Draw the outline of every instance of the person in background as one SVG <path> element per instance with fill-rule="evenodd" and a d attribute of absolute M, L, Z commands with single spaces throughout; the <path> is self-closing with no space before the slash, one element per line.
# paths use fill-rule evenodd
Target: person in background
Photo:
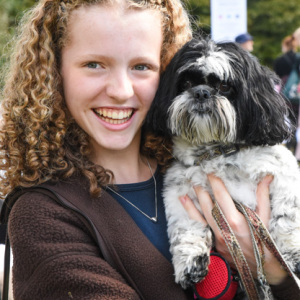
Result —
<path fill-rule="evenodd" d="M 298 28 L 294 31 L 293 35 L 296 41 L 297 45 L 297 51 L 299 51 L 300 47 L 300 27 Z"/>
<path fill-rule="evenodd" d="M 287 79 L 287 78 L 291 71 L 294 63 L 296 59 L 297 45 L 297 41 L 294 35 L 289 35 L 284 38 L 281 43 L 282 54 L 274 60 L 273 67 L 274 70 L 277 75 L 281 78 L 282 84 L 283 85 L 284 85 Z"/>
<path fill-rule="evenodd" d="M 281 45 L 281 50 L 283 54 L 289 51 L 293 48 L 293 41 L 294 39 L 292 35 L 289 35 L 284 38 L 283 39 Z"/>
<path fill-rule="evenodd" d="M 294 66 L 294 64 L 298 64 L 297 54 L 297 50 L 300 44 L 300 30 L 296 30 L 292 35 L 287 36 L 282 40 L 281 45 L 282 50 L 283 54 L 282 54 L 274 60 L 273 67 L 276 74 L 280 77 L 281 81 L 281 85 L 278 90 L 281 91 L 286 83 L 289 76 Z M 299 104 L 290 102 L 290 106 L 293 113 L 292 119 L 295 124 L 298 120 L 299 112 Z M 286 143 L 287 148 L 291 150 L 294 154 L 296 150 L 297 139 L 295 134 L 292 139 Z M 300 59 L 299 62 L 300 64 Z"/>
<path fill-rule="evenodd" d="M 297 105 L 298 111 L 297 117 L 298 115 L 297 129 L 295 134 L 297 143 L 296 145 L 295 154 L 296 159 L 300 162 L 300 114 L 299 112 L 300 102 L 298 106 Z M 296 50 L 298 54 L 299 57 L 300 53 L 299 55 L 300 45 L 300 27 L 294 31 L 293 36 L 295 40 Z M 299 62 L 296 67 L 299 71 L 299 75 L 300 73 L 300 59 L 297 59 L 298 63 Z"/>
<path fill-rule="evenodd" d="M 235 38 L 235 42 L 239 44 L 241 47 L 247 51 L 252 52 L 253 50 L 254 43 L 253 38 L 249 33 L 244 33 L 239 35 Z"/>
<path fill-rule="evenodd" d="M 0 132 L 0 168 L 5 173 L 0 179 L 1 199 L 16 188 L 41 186 L 53 189 L 65 200 L 56 201 L 50 194 L 32 189 L 19 197 L 13 207 L 9 207 L 8 231 L 14 257 L 13 278 L 14 298 L 23 300 L 110 299 L 183 300 L 194 299 L 192 289 L 184 290 L 175 283 L 170 255 L 162 193 L 163 187 L 163 172 L 171 162 L 171 144 L 145 131 L 143 124 L 157 89 L 161 73 L 179 48 L 192 38 L 188 16 L 179 0 L 39 0 L 23 21 L 5 84 L 2 104 L 3 122 Z M 275 296 L 291 300 L 292 284 L 277 259 L 266 250 L 265 255 L 265 270 Z M 230 224 L 235 224 L 236 234 L 248 261 L 256 275 L 255 259 L 249 247 L 251 240 L 245 220 L 234 207 L 226 217 Z M 269 181 L 263 180 L 258 187 L 258 208 L 263 220 L 268 223 Z M 210 181 L 216 200 L 222 202 L 221 207 L 235 206 L 223 183 L 211 176 Z M 191 218 L 201 221 L 200 213 L 188 200 L 182 202 Z M 234 263 L 220 234 L 216 234 L 216 247 Z M 206 213 L 210 213 L 210 198 L 198 189 L 199 196 L 206 204 Z M 109 246 L 104 252 L 100 245 L 100 236 Z M 111 261 L 111 256 L 117 256 L 118 260 Z"/>

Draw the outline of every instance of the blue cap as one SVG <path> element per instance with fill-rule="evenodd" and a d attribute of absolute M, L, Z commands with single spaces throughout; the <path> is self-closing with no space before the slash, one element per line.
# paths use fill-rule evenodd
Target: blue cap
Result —
<path fill-rule="evenodd" d="M 253 38 L 250 34 L 246 33 L 245 34 L 241 34 L 239 35 L 235 38 L 235 42 L 240 43 L 238 44 L 242 44 L 246 42 L 251 40 L 252 42 Z"/>

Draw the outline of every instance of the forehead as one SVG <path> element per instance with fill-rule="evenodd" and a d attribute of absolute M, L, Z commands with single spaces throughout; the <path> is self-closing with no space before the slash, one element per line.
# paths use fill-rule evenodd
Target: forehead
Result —
<path fill-rule="evenodd" d="M 62 61 L 74 59 L 78 60 L 84 57 L 99 56 L 112 58 L 116 61 L 125 61 L 137 57 L 145 57 L 156 60 L 160 60 L 160 56 L 162 44 L 162 28 L 160 20 L 160 16 L 156 11 L 150 10 L 130 10 L 121 11 L 119 8 L 109 7 L 99 5 L 97 6 L 82 7 L 75 12 L 69 25 L 69 36 L 68 41 L 62 49 Z"/>
<path fill-rule="evenodd" d="M 231 77 L 232 79 L 234 75 L 234 73 L 232 69 L 230 56 L 228 56 L 226 52 L 219 51 L 215 51 L 211 50 L 213 51 L 209 51 L 207 56 L 203 56 L 199 57 L 196 61 L 195 66 L 196 67 L 200 69 L 204 75 L 212 74 L 212 73 L 221 80 L 226 80 Z"/>
<path fill-rule="evenodd" d="M 130 34 L 131 31 L 147 31 L 152 25 L 154 32 L 158 28 L 161 33 L 162 31 L 162 21 L 160 11 L 152 9 L 130 8 L 125 3 L 125 1 L 116 0 L 105 4 L 84 5 L 72 11 L 69 18 L 67 32 L 69 43 L 71 39 L 78 31 L 82 32 L 84 31 L 88 32 L 96 27 L 100 30 L 104 31 L 110 30 L 112 35 L 119 35 Z"/>
<path fill-rule="evenodd" d="M 220 48 L 212 48 L 207 51 L 203 52 L 203 53 L 199 51 L 191 60 L 187 60 L 177 72 L 180 74 L 186 74 L 192 76 L 197 76 L 197 72 L 202 78 L 212 74 L 217 78 L 221 80 L 228 80 L 228 78 L 234 78 L 234 74 L 232 65 L 232 61 L 230 57 L 226 51 L 221 51 Z"/>

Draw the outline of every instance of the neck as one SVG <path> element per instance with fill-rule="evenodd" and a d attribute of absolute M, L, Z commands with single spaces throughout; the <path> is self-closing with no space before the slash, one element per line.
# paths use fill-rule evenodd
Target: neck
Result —
<path fill-rule="evenodd" d="M 97 157 L 92 157 L 92 161 L 108 170 L 113 171 L 114 177 L 113 184 L 125 184 L 141 182 L 150 179 L 152 175 L 147 162 L 147 157 L 141 155 L 139 149 L 128 149 L 120 151 L 116 151 L 106 150 L 101 151 L 101 155 L 97 155 Z M 156 169 L 156 164 L 155 160 L 148 159 L 154 173 Z"/>
<path fill-rule="evenodd" d="M 177 137 L 174 141 L 174 150 L 173 148 L 174 157 L 186 165 L 192 165 L 199 164 L 199 162 L 204 161 L 210 160 L 216 157 L 223 156 L 221 155 L 228 156 L 233 155 L 239 151 L 239 149 L 243 149 L 247 146 L 243 144 L 228 143 L 228 144 L 217 143 L 195 146 L 197 145 L 192 145 L 186 141 L 182 139 Z"/>

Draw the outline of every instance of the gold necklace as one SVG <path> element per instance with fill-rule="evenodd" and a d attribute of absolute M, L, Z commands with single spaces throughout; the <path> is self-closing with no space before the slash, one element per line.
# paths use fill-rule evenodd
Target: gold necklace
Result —
<path fill-rule="evenodd" d="M 122 195 L 118 193 L 113 189 L 108 186 L 105 187 L 117 195 L 124 200 L 129 204 L 136 209 L 142 214 L 150 220 L 155 223 L 157 222 L 158 218 L 157 198 L 157 191 L 156 180 L 153 173 L 152 169 L 148 160 L 147 158 L 147 163 L 149 168 L 154 182 L 155 192 L 155 215 L 156 216 L 152 217 L 148 215 L 135 205 L 123 196 Z"/>

